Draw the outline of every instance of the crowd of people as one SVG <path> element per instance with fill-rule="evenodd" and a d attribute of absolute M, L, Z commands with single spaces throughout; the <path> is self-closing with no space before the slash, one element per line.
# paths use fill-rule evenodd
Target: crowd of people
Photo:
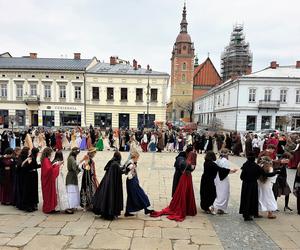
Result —
<path fill-rule="evenodd" d="M 276 218 L 274 213 L 277 209 L 277 197 L 285 196 L 285 211 L 293 211 L 289 206 L 289 197 L 291 190 L 287 181 L 287 168 L 297 168 L 293 191 L 297 199 L 297 210 L 300 215 L 300 140 L 296 135 L 274 134 L 267 135 L 262 138 L 255 134 L 226 133 L 222 132 L 209 132 L 205 131 L 200 133 L 158 129 L 154 130 L 115 130 L 109 129 L 103 132 L 90 126 L 89 129 L 78 128 L 71 130 L 62 130 L 52 131 L 42 128 L 16 133 L 9 131 L 4 131 L 1 136 L 0 179 L 0 202 L 4 205 L 11 205 L 21 210 L 32 212 L 37 210 L 39 201 L 38 184 L 38 169 L 41 168 L 41 182 L 43 202 L 42 209 L 44 213 L 55 213 L 59 211 L 72 214 L 81 206 L 85 212 L 89 210 L 106 219 L 112 220 L 118 217 L 123 209 L 123 195 L 122 174 L 127 175 L 126 182 L 127 200 L 124 216 L 129 217 L 135 212 L 142 210 L 153 217 L 168 215 L 169 219 L 180 221 L 184 220 L 185 216 L 194 216 L 197 212 L 192 179 L 192 174 L 197 164 L 197 155 L 205 152 L 205 158 L 200 188 L 200 208 L 208 214 L 222 214 L 227 213 L 230 190 L 229 174 L 237 173 L 238 169 L 230 169 L 229 155 L 246 156 L 247 160 L 241 168 L 242 189 L 241 193 L 240 212 L 246 221 L 261 217 L 260 212 L 267 212 L 270 219 Z M 172 198 L 169 206 L 159 211 L 154 211 L 151 206 L 149 198 L 140 185 L 137 173 L 137 163 L 141 152 L 179 152 L 174 164 L 175 172 L 173 177 Z M 114 150 L 114 156 L 105 166 L 105 176 L 98 182 L 94 158 L 97 151 Z M 120 151 L 129 151 L 129 158 L 122 164 Z M 76 159 L 82 149 L 87 152 L 82 159 Z M 64 160 L 63 150 L 70 150 L 67 161 Z M 65 178 L 62 169 L 67 164 L 67 174 Z M 82 171 L 82 179 L 77 177 Z"/>

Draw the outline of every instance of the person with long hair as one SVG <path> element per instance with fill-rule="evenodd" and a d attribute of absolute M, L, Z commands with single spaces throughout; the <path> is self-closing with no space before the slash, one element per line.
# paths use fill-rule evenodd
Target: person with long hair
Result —
<path fill-rule="evenodd" d="M 56 179 L 56 187 L 57 201 L 57 205 L 56 209 L 60 211 L 66 211 L 64 212 L 68 214 L 72 214 L 74 213 L 70 208 L 67 192 L 63 172 L 64 160 L 62 151 L 57 151 L 52 162 L 52 167 L 56 168 L 57 166 L 59 169 L 59 174 L 57 178 Z"/>
<path fill-rule="evenodd" d="M 14 202 L 14 195 L 13 190 L 14 192 L 15 167 L 15 163 L 13 159 L 13 154 L 14 152 L 12 148 L 8 148 L 4 151 L 4 155 L 0 158 L 0 200 L 1 204 L 6 205 L 12 205 Z"/>
<path fill-rule="evenodd" d="M 30 212 L 36 211 L 38 208 L 39 199 L 38 188 L 38 175 L 37 168 L 38 170 L 41 166 L 41 165 L 37 163 L 37 158 L 39 153 L 39 149 L 34 147 L 31 151 L 31 153 L 27 159 L 22 163 L 23 183 L 23 188 L 22 193 L 23 191 L 22 202 L 22 207 L 23 207 L 25 211 Z"/>
<path fill-rule="evenodd" d="M 140 156 L 138 152 L 137 151 L 133 151 L 130 155 L 131 158 L 129 162 L 126 167 L 127 177 L 126 183 L 127 193 L 127 198 L 125 216 L 126 217 L 134 216 L 135 215 L 131 212 L 136 212 L 141 210 L 144 209 L 144 213 L 146 214 L 150 214 L 154 210 L 147 208 L 150 207 L 150 202 L 148 197 L 144 191 L 139 184 L 139 180 L 137 174 L 137 162 Z"/>
<path fill-rule="evenodd" d="M 119 151 L 116 151 L 113 157 L 106 165 L 104 169 L 105 170 L 105 174 L 100 183 L 98 187 L 94 196 L 93 203 L 93 211 L 96 215 L 100 215 L 105 219 L 112 220 L 118 217 L 123 209 L 123 193 L 122 180 L 121 159 L 121 155 Z"/>
<path fill-rule="evenodd" d="M 96 148 L 92 147 L 88 151 L 86 158 L 82 165 L 82 169 L 83 171 L 81 187 L 80 194 L 80 206 L 83 207 L 84 211 L 92 209 L 92 199 L 95 193 L 98 186 L 98 182 L 97 178 L 96 173 L 95 163 L 93 159 L 97 153 Z"/>
<path fill-rule="evenodd" d="M 67 168 L 68 172 L 66 178 L 66 183 L 69 202 L 70 207 L 72 210 L 77 209 L 80 205 L 80 196 L 78 182 L 78 175 L 81 171 L 76 159 L 78 154 L 80 153 L 80 149 L 78 147 L 74 147 L 71 151 L 68 158 L 67 163 Z M 85 155 L 83 159 L 80 161 L 80 165 L 83 161 L 88 160 L 88 155 Z"/>
<path fill-rule="evenodd" d="M 24 173 L 22 167 L 23 162 L 26 161 L 29 156 L 30 150 L 30 148 L 28 147 L 23 147 L 17 160 L 17 165 L 15 183 L 15 204 L 18 209 L 23 210 L 25 209 L 22 202 L 23 200 L 24 181 Z"/>
<path fill-rule="evenodd" d="M 47 147 L 43 150 L 41 158 L 41 181 L 43 200 L 43 207 L 42 209 L 44 213 L 54 213 L 57 205 L 56 183 L 56 179 L 59 174 L 59 166 L 57 165 L 52 167 L 52 164 L 50 160 L 52 153 L 52 149 Z"/>
<path fill-rule="evenodd" d="M 213 204 L 215 200 L 217 195 L 216 191 L 216 187 L 214 181 L 218 173 L 221 180 L 222 180 L 227 177 L 230 172 L 230 169 L 224 168 L 219 167 L 215 162 L 216 160 L 216 156 L 214 152 L 212 151 L 208 151 L 205 156 L 204 166 L 204 170 L 201 178 L 200 189 L 200 207 L 207 213 L 211 213 L 209 209 Z"/>

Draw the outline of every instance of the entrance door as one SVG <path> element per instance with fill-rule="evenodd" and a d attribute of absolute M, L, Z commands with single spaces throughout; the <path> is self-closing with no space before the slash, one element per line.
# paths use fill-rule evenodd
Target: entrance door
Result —
<path fill-rule="evenodd" d="M 38 112 L 36 111 L 32 111 L 31 118 L 31 125 L 35 127 L 36 126 L 38 126 Z"/>
<path fill-rule="evenodd" d="M 129 114 L 121 113 L 119 115 L 119 128 L 124 129 L 129 129 L 129 119 L 130 115 Z"/>

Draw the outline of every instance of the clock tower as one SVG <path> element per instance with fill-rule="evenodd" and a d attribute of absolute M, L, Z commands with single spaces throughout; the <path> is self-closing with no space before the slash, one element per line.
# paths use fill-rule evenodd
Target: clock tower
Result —
<path fill-rule="evenodd" d="M 189 34 L 187 30 L 188 23 L 186 17 L 187 16 L 185 3 L 184 5 L 182 16 L 182 20 L 180 24 L 180 32 L 177 37 L 173 48 L 171 60 L 171 91 L 170 102 L 168 106 L 168 118 L 174 121 L 176 120 L 182 119 L 186 121 L 190 120 L 192 111 L 193 89 L 194 61 L 194 45 Z"/>

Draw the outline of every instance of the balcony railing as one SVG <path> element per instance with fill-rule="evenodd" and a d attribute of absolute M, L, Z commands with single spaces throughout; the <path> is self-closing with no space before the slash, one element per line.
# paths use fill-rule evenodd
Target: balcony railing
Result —
<path fill-rule="evenodd" d="M 279 109 L 280 107 L 280 101 L 278 100 L 273 100 L 267 101 L 263 100 L 259 100 L 258 108 L 261 109 Z"/>
<path fill-rule="evenodd" d="M 40 103 L 40 97 L 38 96 L 32 96 L 24 95 L 23 97 L 23 101 L 27 104 L 25 105 L 34 104 L 35 104 L 39 105 Z"/>

